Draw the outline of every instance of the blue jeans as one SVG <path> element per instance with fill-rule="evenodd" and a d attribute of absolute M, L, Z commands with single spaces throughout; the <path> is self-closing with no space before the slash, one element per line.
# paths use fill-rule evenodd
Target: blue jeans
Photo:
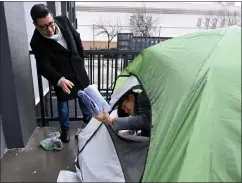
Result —
<path fill-rule="evenodd" d="M 67 101 L 61 101 L 57 100 L 57 104 L 59 119 L 60 124 L 61 128 L 69 128 L 70 125 L 69 120 L 69 112 L 68 108 Z M 78 100 L 79 106 L 82 112 L 83 116 L 83 117 L 86 121 L 90 121 L 92 117 L 92 115 L 90 111 L 87 107 L 81 100 L 79 97 Z"/>

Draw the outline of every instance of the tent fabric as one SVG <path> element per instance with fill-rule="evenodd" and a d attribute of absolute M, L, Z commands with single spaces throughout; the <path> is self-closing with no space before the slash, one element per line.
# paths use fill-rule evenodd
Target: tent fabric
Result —
<path fill-rule="evenodd" d="M 146 137 L 131 135 L 121 135 L 116 133 L 111 127 L 107 126 L 109 133 L 116 150 L 117 155 L 119 159 L 123 172 L 125 178 L 125 182 L 140 182 L 143 174 L 146 162 L 148 152 L 149 144 L 149 139 L 150 138 Z"/>
<path fill-rule="evenodd" d="M 78 141 L 77 168 L 77 177 L 84 182 L 94 182 L 98 181 L 103 182 L 103 181 L 110 182 L 140 182 L 142 177 L 145 165 L 148 152 L 149 142 L 149 138 L 145 137 L 130 135 L 122 135 L 117 133 L 112 127 L 99 122 L 94 118 L 92 119 L 82 131 L 78 135 Z M 140 85 L 136 77 L 132 76 L 127 76 L 123 81 L 122 85 L 114 92 L 111 98 L 111 103 L 115 104 L 127 91 Z M 112 110 L 111 117 L 117 116 L 117 110 Z"/>
<path fill-rule="evenodd" d="M 229 28 L 218 29 L 195 33 L 171 39 L 151 47 L 143 51 L 121 74 L 126 75 L 130 74 L 135 75 L 146 92 L 151 102 L 152 108 L 152 121 L 153 127 L 147 160 L 142 181 L 147 182 L 158 182 L 165 181 L 184 182 L 188 181 L 195 182 L 215 182 L 241 181 L 241 28 L 235 27 L 227 27 Z M 126 78 L 118 79 L 114 91 L 121 87 Z"/>
<path fill-rule="evenodd" d="M 93 118 L 83 130 L 79 133 L 78 138 L 78 152 L 77 156 L 78 160 L 77 177 L 84 182 L 137 182 L 141 181 L 146 161 L 148 151 L 149 143 L 149 138 L 145 137 L 130 135 L 125 135 L 117 134 L 112 127 L 104 125 Z M 111 116 L 117 116 L 117 112 L 115 109 L 111 114 Z"/>
<path fill-rule="evenodd" d="M 143 174 L 146 161 L 148 152 L 149 144 L 149 138 L 145 137 L 130 135 L 122 135 L 118 134 L 114 131 L 112 127 L 108 126 L 106 126 L 112 139 L 114 145 L 121 165 L 124 175 L 126 183 L 127 182 L 140 182 Z M 123 81 L 118 83 L 119 85 L 120 84 L 117 88 L 117 84 L 116 85 L 114 93 L 112 94 L 110 104 L 112 108 L 116 106 L 114 105 L 121 99 L 123 95 L 133 88 L 140 86 L 140 84 L 136 77 L 131 75 L 122 75 L 118 78 L 122 80 Z"/>
<path fill-rule="evenodd" d="M 84 129 L 79 133 L 78 138 L 78 146 L 79 152 L 77 156 L 79 168 L 77 172 L 81 172 L 78 175 L 80 180 L 83 182 L 125 182 L 125 178 L 115 149 L 108 131 L 104 124 L 100 123 L 94 118 L 93 118 Z M 113 116 L 117 115 L 115 110 L 110 114 Z"/>
<path fill-rule="evenodd" d="M 117 79 L 111 100 L 112 108 L 127 90 L 138 83 L 148 96 L 152 106 L 152 123 L 151 138 L 147 139 L 130 135 L 124 136 L 117 134 L 111 127 L 100 123 L 93 119 L 79 135 L 78 141 L 79 149 L 78 159 L 80 168 L 78 172 L 83 181 L 108 181 L 137 182 L 141 180 L 145 182 L 237 182 L 241 182 L 241 28 L 234 27 L 213 30 L 195 33 L 171 39 L 146 49 L 121 73 L 122 77 Z M 132 78 L 138 78 L 133 84 L 129 83 Z"/>
<path fill-rule="evenodd" d="M 140 84 L 136 77 L 135 76 L 131 76 L 127 77 L 126 75 L 125 79 L 126 78 L 122 84 L 117 91 L 116 89 L 112 95 L 111 95 L 110 106 L 113 107 L 124 94 L 133 87 L 140 85 Z M 121 75 L 120 79 L 122 77 Z"/>

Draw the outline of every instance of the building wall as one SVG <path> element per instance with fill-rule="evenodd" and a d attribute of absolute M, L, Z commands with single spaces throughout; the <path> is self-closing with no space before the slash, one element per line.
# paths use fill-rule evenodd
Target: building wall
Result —
<path fill-rule="evenodd" d="M 94 48 L 101 49 L 106 49 L 108 48 L 108 44 L 107 41 L 94 41 L 96 42 L 90 41 L 84 41 L 82 42 L 83 44 L 84 50 L 88 50 L 93 48 L 96 49 Z M 117 48 L 117 42 L 111 42 L 110 44 L 110 48 Z"/>
<path fill-rule="evenodd" d="M 32 19 L 30 15 L 30 11 L 33 5 L 40 3 L 45 4 L 47 4 L 48 3 L 41 1 L 43 2 L 24 2 L 25 15 L 26 25 L 27 32 L 28 36 L 28 42 L 30 43 L 32 36 L 34 32 L 35 28 L 33 24 Z M 30 56 L 31 62 L 32 71 L 33 81 L 34 91 L 35 99 L 35 103 L 36 105 L 39 101 L 39 92 L 37 76 L 36 63 L 36 61 L 33 55 Z M 42 76 L 43 81 L 43 85 L 44 95 L 49 91 L 48 81 L 44 78 Z M 30 45 L 29 46 L 29 50 L 31 50 Z"/>
<path fill-rule="evenodd" d="M 2 123 L 1 114 L 0 117 L 0 125 L 1 131 L 0 129 L 1 137 L 1 155 L 3 155 L 3 154 L 6 150 L 7 149 L 5 139 L 4 133 L 2 127 Z"/>
<path fill-rule="evenodd" d="M 3 130 L 2 125 L 1 108 L 1 92 L 2 92 L 0 89 L 0 125 L 1 141 L 1 155 L 5 152 L 6 148 L 7 148 L 5 140 L 5 136 Z M 2 24 L 4 20 L 4 15 L 3 11 L 1 11 L 0 12 L 0 38 L 2 38 L 3 34 L 3 28 Z M 1 42 L 0 43 L 0 71 L 1 71 L 3 56 L 2 58 L 3 48 L 3 44 L 5 43 Z M 0 2 L 0 6 L 0 10 L 2 10 L 3 3 Z M 0 75 L 0 82 L 1 82 L 2 81 L 1 74 Z M 0 83 L 0 85 L 1 86 L 2 84 Z"/>
<path fill-rule="evenodd" d="M 21 148 L 25 146 L 36 126 L 35 108 L 34 101 L 35 101 L 33 83 L 31 61 L 30 62 L 28 43 L 28 34 L 26 28 L 25 11 L 23 2 L 0 2 L 1 22 L 1 60 L 0 58 L 1 66 L 1 96 L 1 117 L 3 130 L 6 144 L 8 148 Z"/>
<path fill-rule="evenodd" d="M 150 3 L 150 2 L 145 4 L 148 15 L 152 16 L 152 20 L 158 20 L 156 27 L 153 32 L 153 36 L 170 37 L 174 37 L 197 31 L 202 31 L 206 30 L 205 23 L 206 18 L 215 19 L 213 18 L 222 19 L 217 15 L 221 8 L 221 4 L 206 4 L 174 2 L 162 2 Z M 123 30 L 119 32 L 131 32 L 129 22 L 130 16 L 135 12 L 142 8 L 144 4 L 140 2 L 131 3 L 125 2 L 115 2 L 115 4 L 106 2 L 105 3 L 95 2 L 97 3 L 81 2 L 77 2 L 76 4 L 78 24 L 78 30 L 80 33 L 83 41 L 103 41 L 107 39 L 107 35 L 97 35 L 96 36 L 97 32 L 94 25 L 101 22 L 105 25 L 113 25 L 118 24 Z M 230 7 L 231 10 L 235 10 L 240 12 L 240 7 Z M 197 27 L 197 23 L 200 18 L 202 18 L 201 27 Z M 217 22 L 217 27 L 220 27 L 220 21 Z M 116 38 L 113 40 L 116 41 Z M 111 29 L 110 27 L 107 29 Z"/>

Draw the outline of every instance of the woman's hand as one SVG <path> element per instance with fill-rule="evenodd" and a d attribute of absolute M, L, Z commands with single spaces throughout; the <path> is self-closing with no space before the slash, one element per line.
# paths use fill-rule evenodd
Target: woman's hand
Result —
<path fill-rule="evenodd" d="M 100 113 L 102 114 L 99 114 L 95 116 L 94 115 L 95 119 L 96 119 L 101 122 L 103 122 L 105 118 L 104 115 L 104 113 Z"/>
<path fill-rule="evenodd" d="M 112 120 L 107 110 L 104 108 L 104 112 L 100 114 L 95 116 L 95 117 L 98 121 L 103 122 L 107 124 L 112 124 Z"/>

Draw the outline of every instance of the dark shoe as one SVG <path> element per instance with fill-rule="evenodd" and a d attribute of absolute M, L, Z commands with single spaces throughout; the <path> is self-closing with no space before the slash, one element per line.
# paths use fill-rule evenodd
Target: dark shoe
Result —
<path fill-rule="evenodd" d="M 60 137 L 62 142 L 65 143 L 69 143 L 70 139 L 69 133 L 69 129 L 62 129 L 61 136 L 62 137 Z"/>

